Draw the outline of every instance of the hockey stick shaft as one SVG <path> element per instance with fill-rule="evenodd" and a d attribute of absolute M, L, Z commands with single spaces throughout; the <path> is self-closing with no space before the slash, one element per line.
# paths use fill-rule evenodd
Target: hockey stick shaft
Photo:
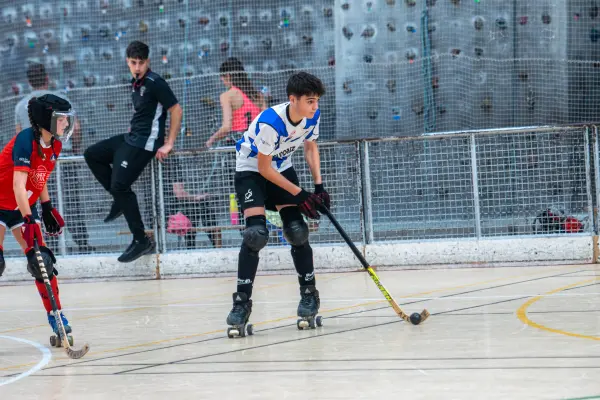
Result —
<path fill-rule="evenodd" d="M 348 235 L 336 219 L 332 214 L 331 211 L 324 206 L 322 206 L 320 211 L 327 216 L 338 231 L 344 240 L 346 242 L 362 265 L 367 271 L 369 275 L 383 295 L 399 317 L 400 317 L 407 322 L 411 322 L 409 317 L 400 307 L 380 281 L 374 270 L 369 264 L 361 253 L 354 244 Z M 421 314 L 421 321 L 423 321 L 429 317 L 429 313 L 426 309 Z"/>
<path fill-rule="evenodd" d="M 48 296 L 49 297 L 55 320 L 58 328 L 59 338 L 70 359 L 78 359 L 84 356 L 89 350 L 89 345 L 85 344 L 81 350 L 72 350 L 69 344 L 67 334 L 64 327 L 51 286 L 45 265 L 36 239 L 33 245 L 40 270 Z"/>

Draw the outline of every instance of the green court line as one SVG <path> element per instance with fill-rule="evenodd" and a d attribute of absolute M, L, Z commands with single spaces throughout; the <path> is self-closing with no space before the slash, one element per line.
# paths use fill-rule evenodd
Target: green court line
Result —
<path fill-rule="evenodd" d="M 572 398 L 562 399 L 565 400 L 591 400 L 600 399 L 600 395 L 596 395 L 594 396 L 584 397 Z"/>

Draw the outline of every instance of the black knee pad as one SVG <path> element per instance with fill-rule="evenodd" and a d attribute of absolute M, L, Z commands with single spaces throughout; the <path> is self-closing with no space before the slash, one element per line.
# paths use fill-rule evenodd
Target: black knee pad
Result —
<path fill-rule="evenodd" d="M 267 245 L 269 237 L 269 232 L 266 226 L 266 216 L 253 216 L 246 219 L 246 228 L 243 234 L 243 244 L 251 250 L 255 252 L 258 252 Z"/>
<path fill-rule="evenodd" d="M 283 222 L 283 234 L 286 240 L 293 246 L 302 246 L 308 241 L 309 235 L 309 229 L 298 207 L 294 206 L 290 206 L 280 210 L 280 214 Z"/>
<path fill-rule="evenodd" d="M 54 275 L 58 275 L 58 273 L 54 267 L 56 260 L 54 255 L 50 249 L 44 246 L 39 246 L 41 256 L 49 279 L 51 279 Z M 39 266 L 37 257 L 34 249 L 30 249 L 26 256 L 28 261 L 27 268 L 33 277 L 37 280 L 42 281 L 43 277 Z"/>

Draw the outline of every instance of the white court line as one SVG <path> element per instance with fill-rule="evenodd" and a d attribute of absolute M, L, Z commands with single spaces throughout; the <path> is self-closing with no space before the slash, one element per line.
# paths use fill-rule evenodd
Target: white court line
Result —
<path fill-rule="evenodd" d="M 76 307 L 65 309 L 69 312 L 74 311 L 96 311 L 119 310 L 132 310 L 138 308 L 177 308 L 213 306 L 230 306 L 232 302 L 223 302 L 204 303 L 159 304 L 144 304 L 125 306 L 85 307 Z M 542 296 L 544 293 L 522 294 L 517 293 L 508 295 L 478 296 L 452 296 L 446 297 L 442 296 L 436 297 L 395 297 L 396 301 L 403 303 L 407 301 L 458 300 L 507 299 L 515 297 L 531 297 Z M 385 299 L 379 297 L 369 298 L 335 299 L 326 298 L 327 303 L 356 303 L 381 302 L 385 302 Z M 600 292 L 594 292 L 590 293 L 555 293 L 544 297 L 548 298 L 555 297 L 579 297 L 600 296 Z M 40 312 L 39 308 L 34 309 L 22 309 L 0 310 L 0 314 L 21 313 L 27 312 L 36 313 Z M 298 300 L 270 301 L 256 301 L 255 299 L 253 304 L 298 304 Z M 321 300 L 325 299 L 321 295 Z"/>
<path fill-rule="evenodd" d="M 52 357 L 51 352 L 45 347 L 38 343 L 24 339 L 8 336 L 4 336 L 0 335 L 0 339 L 5 339 L 20 342 L 31 345 L 37 349 L 42 353 L 43 357 L 37 364 L 28 370 L 16 376 L 5 381 L 0 381 L 0 386 L 6 385 L 15 382 L 32 374 L 38 371 L 42 368 L 48 364 Z"/>
<path fill-rule="evenodd" d="M 519 297 L 535 297 L 543 295 L 547 298 L 558 297 L 579 297 L 600 296 L 600 292 L 592 292 L 588 293 L 557 293 L 549 295 L 544 295 L 543 293 L 478 296 L 454 296 L 446 297 L 442 296 L 436 297 L 399 297 L 395 298 L 399 303 L 403 303 L 407 301 L 459 300 L 486 299 L 501 299 Z M 118 310 L 141 309 L 170 308 L 181 308 L 211 306 L 230 306 L 232 302 L 223 302 L 200 303 L 187 303 L 156 305 L 157 304 L 146 304 L 123 306 L 83 307 L 65 308 L 68 312 L 75 311 L 95 311 Z M 326 299 L 327 303 L 353 303 L 376 302 L 386 302 L 382 297 L 370 298 L 364 298 L 334 299 L 321 297 L 322 300 Z M 297 304 L 297 300 L 275 301 L 254 301 L 254 304 L 276 305 Z M 7 313 L 22 313 L 26 312 L 39 313 L 39 308 L 34 309 L 20 309 L 0 310 L 0 314 Z"/>

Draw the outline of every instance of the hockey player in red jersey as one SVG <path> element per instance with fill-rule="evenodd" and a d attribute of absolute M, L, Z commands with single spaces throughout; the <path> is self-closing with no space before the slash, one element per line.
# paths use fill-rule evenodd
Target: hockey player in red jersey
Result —
<path fill-rule="evenodd" d="M 68 140 L 74 128 L 74 114 L 68 101 L 51 94 L 47 94 L 30 100 L 28 104 L 28 111 L 31 127 L 23 130 L 10 140 L 0 154 L 0 277 L 5 269 L 2 245 L 7 228 L 11 231 L 20 245 L 27 258 L 27 269 L 35 279 L 35 283 L 47 313 L 49 322 L 53 330 L 57 334 L 55 318 L 35 255 L 34 243 L 36 239 L 44 261 L 58 309 L 61 309 L 55 266 L 56 260 L 51 250 L 45 246 L 41 230 L 41 224 L 35 205 L 38 199 L 41 201 L 42 217 L 46 233 L 50 235 L 58 235 L 62 233 L 65 221 L 51 203 L 47 187 L 47 181 L 53 170 L 62 148 L 62 144 Z M 67 333 L 72 332 L 67 319 L 59 312 Z"/>

